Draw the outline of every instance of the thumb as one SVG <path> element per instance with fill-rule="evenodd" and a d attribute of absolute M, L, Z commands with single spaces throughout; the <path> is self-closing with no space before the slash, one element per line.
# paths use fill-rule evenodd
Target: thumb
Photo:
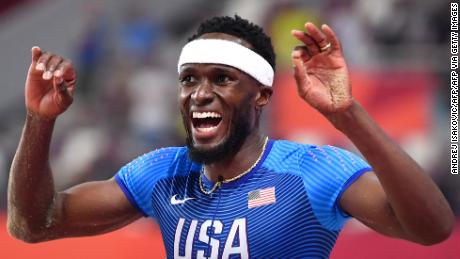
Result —
<path fill-rule="evenodd" d="M 307 84 L 305 84 L 307 81 L 307 74 L 305 66 L 300 56 L 299 56 L 294 53 L 295 52 L 294 50 L 292 57 L 293 66 L 294 72 L 294 77 L 297 83 L 297 86 L 300 87 Z"/>

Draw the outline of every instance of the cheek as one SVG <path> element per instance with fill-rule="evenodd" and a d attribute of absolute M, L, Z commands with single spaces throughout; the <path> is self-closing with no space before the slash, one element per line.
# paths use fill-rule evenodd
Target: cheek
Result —
<path fill-rule="evenodd" d="M 186 108 L 188 101 L 189 103 L 190 98 L 190 94 L 189 92 L 182 89 L 179 89 L 179 92 L 177 100 L 179 107 L 182 110 Z"/>
<path fill-rule="evenodd" d="M 246 93 L 244 93 L 244 89 L 241 89 L 241 87 L 235 86 L 230 86 L 228 87 L 224 87 L 216 88 L 215 91 L 216 95 L 227 102 L 232 105 L 239 105 L 246 100 Z"/>
<path fill-rule="evenodd" d="M 240 119 L 248 120 L 252 120 L 257 111 L 255 110 L 257 109 L 252 95 L 248 95 L 241 98 L 238 103 L 235 107 L 239 117 L 241 117 Z"/>

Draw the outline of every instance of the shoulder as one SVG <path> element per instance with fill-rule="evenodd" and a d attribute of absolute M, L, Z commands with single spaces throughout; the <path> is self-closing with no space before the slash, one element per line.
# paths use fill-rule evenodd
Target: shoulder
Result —
<path fill-rule="evenodd" d="M 273 146 L 273 153 L 283 154 L 285 156 L 291 156 L 295 154 L 301 157 L 300 158 L 312 160 L 316 161 L 320 161 L 332 162 L 329 160 L 338 159 L 348 159 L 353 160 L 359 156 L 345 149 L 336 146 L 328 145 L 322 145 L 306 144 L 285 140 L 275 140 Z"/>
<path fill-rule="evenodd" d="M 334 146 L 328 145 L 318 146 L 320 145 L 302 143 L 286 140 L 274 140 L 273 147 L 273 152 L 277 153 L 290 154 L 298 153 L 299 154 L 307 154 L 311 155 L 318 154 L 324 154 L 325 152 L 330 153 L 333 151 L 335 152 L 342 149 Z"/>
<path fill-rule="evenodd" d="M 313 149 L 317 146 L 308 144 L 303 144 L 291 141 L 285 140 L 274 140 L 269 154 L 267 158 L 264 163 L 266 167 L 270 168 L 277 172 L 292 174 L 296 175 L 301 174 L 300 166 L 300 162 L 305 154 L 311 154 L 310 149 Z"/>
<path fill-rule="evenodd" d="M 337 172 L 344 171 L 350 173 L 356 172 L 356 170 L 365 167 L 369 167 L 368 165 L 360 156 L 342 148 L 330 145 L 321 145 L 305 144 L 284 140 L 276 140 L 274 142 L 268 163 L 274 164 L 285 163 L 289 164 L 289 169 L 298 169 L 296 171 L 301 174 L 304 174 L 311 171 L 317 172 L 333 171 Z M 288 170 L 292 172 L 294 170 Z"/>
<path fill-rule="evenodd" d="M 284 141 L 278 142 L 279 154 L 284 153 L 285 161 L 289 161 L 289 167 L 283 168 L 284 172 L 288 172 L 297 176 L 301 179 L 314 213 L 322 225 L 331 230 L 340 230 L 349 216 L 341 209 L 337 202 L 340 198 L 343 192 L 357 179 L 364 173 L 372 170 L 368 164 L 363 159 L 351 152 L 335 146 L 328 145 L 320 146 Z"/>
<path fill-rule="evenodd" d="M 186 147 L 167 147 L 165 148 L 160 148 L 144 154 L 138 157 L 127 164 L 120 170 L 120 173 L 126 175 L 131 175 L 131 177 L 142 178 L 148 177 L 149 178 L 154 177 L 157 181 L 160 178 L 165 178 L 171 173 L 171 169 L 176 168 L 180 169 L 181 168 L 173 165 L 177 165 L 186 164 L 190 162 L 188 158 L 187 149 Z"/>
<path fill-rule="evenodd" d="M 330 145 L 325 145 L 323 146 L 317 146 L 311 147 L 307 149 L 305 154 L 302 156 L 302 160 L 308 161 L 312 164 L 316 164 L 316 166 L 323 168 L 328 168 L 336 172 L 343 172 L 347 174 L 355 172 L 363 168 L 369 168 L 369 165 L 358 155 L 345 149 Z"/>
<path fill-rule="evenodd" d="M 312 147 L 316 147 L 317 146 L 307 144 L 303 144 L 287 140 L 275 140 L 274 139 L 272 148 L 270 154 L 274 157 L 280 159 L 285 159 L 295 157 L 299 155 L 300 154 L 305 153 L 308 149 Z"/>
<path fill-rule="evenodd" d="M 341 152 L 341 149 L 333 146 L 319 146 L 317 145 L 300 143 L 286 140 L 275 140 L 272 148 L 271 153 L 272 159 L 280 160 L 294 162 L 306 161 L 323 162 L 333 158 L 336 154 Z"/>
<path fill-rule="evenodd" d="M 180 165 L 186 164 L 188 160 L 187 149 L 183 147 L 169 147 L 157 149 L 140 156 L 124 166 L 123 166 L 115 176 L 115 179 L 126 196 L 129 201 L 145 215 L 155 217 L 155 213 L 151 205 L 151 193 L 159 181 L 166 179 L 177 172 L 185 172 L 185 167 Z"/>
<path fill-rule="evenodd" d="M 139 156 L 127 164 L 126 167 L 131 170 L 134 170 L 146 165 L 163 163 L 172 162 L 182 159 L 187 156 L 187 149 L 184 147 L 164 147 L 166 148 L 161 148 L 153 150 L 149 152 Z"/>

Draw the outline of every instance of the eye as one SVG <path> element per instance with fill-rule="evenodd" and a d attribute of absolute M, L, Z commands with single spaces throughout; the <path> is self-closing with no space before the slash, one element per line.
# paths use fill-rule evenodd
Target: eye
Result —
<path fill-rule="evenodd" d="M 194 76 L 190 75 L 186 75 L 181 77 L 180 76 L 179 80 L 181 84 L 185 86 L 193 84 L 195 81 L 196 83 L 196 78 Z"/>
<path fill-rule="evenodd" d="M 216 83 L 220 85 L 224 85 L 229 83 L 231 81 L 233 81 L 231 80 L 233 79 L 228 76 L 224 74 L 219 74 L 216 78 Z"/>

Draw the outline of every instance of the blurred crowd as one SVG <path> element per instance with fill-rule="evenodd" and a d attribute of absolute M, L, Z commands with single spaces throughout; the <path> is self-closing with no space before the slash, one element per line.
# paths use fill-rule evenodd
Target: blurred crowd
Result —
<path fill-rule="evenodd" d="M 77 89 L 74 105 L 59 119 L 54 135 L 51 157 L 57 188 L 62 189 L 84 181 L 106 179 L 112 177 L 120 167 L 137 156 L 159 147 L 184 144 L 184 133 L 176 104 L 177 82 L 176 64 L 180 49 L 200 22 L 214 15 L 239 15 L 262 25 L 272 37 L 277 55 L 277 73 L 290 73 L 290 52 L 297 43 L 289 34 L 291 29 L 300 28 L 305 21 L 330 24 L 341 40 L 350 69 L 359 71 L 422 70 L 436 78 L 432 86 L 435 94 L 429 107 L 434 107 L 428 114 L 431 122 L 421 140 L 414 146 L 407 144 L 404 148 L 417 158 L 417 152 L 425 151 L 430 156 L 429 163 L 421 163 L 440 185 L 458 216 L 460 209 L 459 177 L 449 175 L 448 146 L 449 82 L 448 73 L 449 19 L 448 2 L 439 1 L 392 0 L 386 1 L 372 0 L 246 1 L 207 1 L 203 0 L 187 1 L 129 1 L 125 0 L 116 13 L 106 11 L 106 5 L 111 5 L 112 1 L 83 1 L 81 12 L 85 24 L 74 45 L 71 57 L 78 71 Z M 0 208 L 5 208 L 8 172 L 18 141 L 25 115 L 22 92 L 10 97 L 11 104 L 0 110 Z M 265 115 L 264 123 L 268 134 L 277 122 L 270 118 L 270 111 L 278 109 L 273 104 Z M 36 4 L 27 1 L 12 8 L 20 9 L 24 5 Z M 291 138 L 281 134 L 276 137 Z M 53 1 L 42 1 L 42 5 Z"/>

